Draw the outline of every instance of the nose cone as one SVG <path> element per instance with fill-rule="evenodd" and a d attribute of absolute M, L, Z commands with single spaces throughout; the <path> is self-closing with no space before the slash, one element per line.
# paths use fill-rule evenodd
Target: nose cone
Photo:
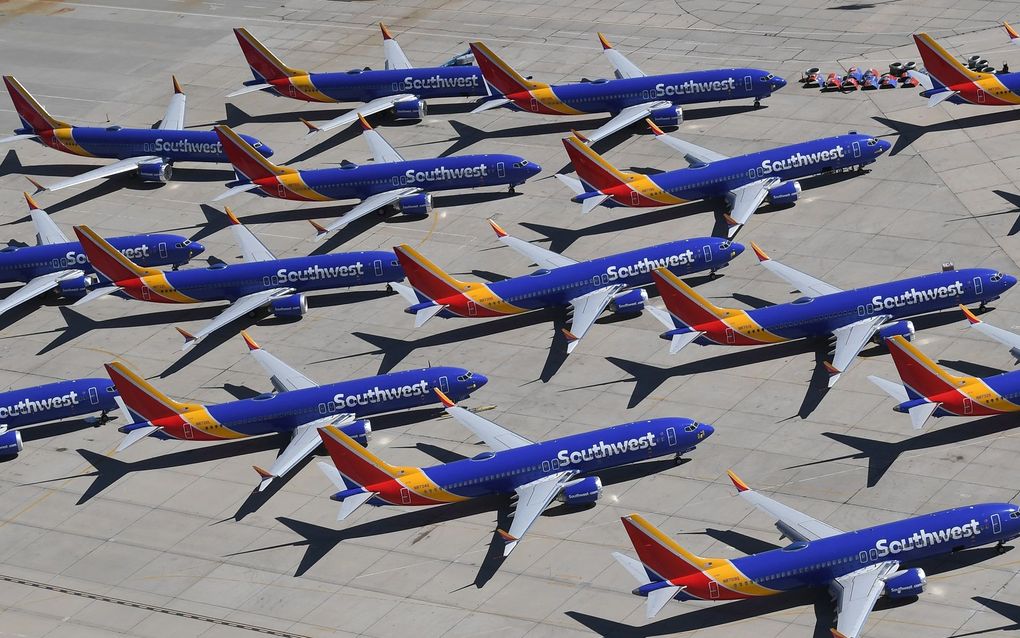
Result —
<path fill-rule="evenodd" d="M 700 424 L 699 433 L 703 432 L 704 434 L 698 437 L 703 439 L 708 437 L 712 435 L 715 431 L 714 427 L 708 424 Z"/>
<path fill-rule="evenodd" d="M 471 390 L 477 389 L 482 387 L 488 383 L 488 378 L 484 375 L 480 373 L 473 373 L 471 380 Z"/>
<path fill-rule="evenodd" d="M 729 257 L 732 259 L 737 257 L 744 251 L 745 247 L 741 243 L 737 242 L 731 242 L 729 248 Z"/>
<path fill-rule="evenodd" d="M 777 91 L 783 88 L 787 85 L 787 81 L 783 78 L 777 76 L 772 79 L 772 90 Z"/>
<path fill-rule="evenodd" d="M 885 140 L 879 140 L 877 146 L 878 148 L 877 153 L 882 154 L 890 150 L 892 145 L 889 141 Z"/>
<path fill-rule="evenodd" d="M 202 243 L 194 241 L 188 246 L 190 253 L 190 257 L 195 257 L 205 252 L 206 249 Z"/>
<path fill-rule="evenodd" d="M 537 163 L 533 162 L 529 162 L 526 168 L 529 178 L 539 174 L 542 170 L 541 166 Z"/>
<path fill-rule="evenodd" d="M 1017 277 L 1010 275 L 1004 275 L 1003 280 L 1002 279 L 1005 290 L 1011 288 L 1017 283 Z"/>

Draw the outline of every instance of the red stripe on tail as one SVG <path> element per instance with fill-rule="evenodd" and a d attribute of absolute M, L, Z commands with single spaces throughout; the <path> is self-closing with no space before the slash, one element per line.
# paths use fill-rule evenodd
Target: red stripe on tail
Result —
<path fill-rule="evenodd" d="M 362 487 L 382 484 L 392 480 L 397 470 L 382 461 L 369 452 L 362 446 L 334 426 L 329 426 L 318 430 L 320 436 L 324 443 L 325 447 L 338 471 L 345 477 Z"/>
<path fill-rule="evenodd" d="M 599 191 L 605 191 L 621 184 L 622 180 L 615 174 L 611 165 L 588 147 L 575 136 L 570 136 L 562 140 L 573 167 L 579 178 Z"/>
<path fill-rule="evenodd" d="M 122 282 L 135 279 L 158 271 L 140 268 L 117 250 L 96 233 L 86 226 L 74 226 L 73 229 L 90 263 L 98 274 L 113 282 Z"/>
<path fill-rule="evenodd" d="M 978 75 L 968 70 L 954 58 L 932 38 L 924 33 L 912 36 L 922 59 L 925 71 L 936 80 L 947 87 L 970 82 L 976 79 Z"/>
<path fill-rule="evenodd" d="M 243 54 L 253 72 L 267 81 L 282 79 L 298 75 L 306 75 L 306 72 L 288 67 L 244 28 L 235 28 L 234 32 Z"/>
<path fill-rule="evenodd" d="M 709 302 L 679 279 L 676 275 L 665 269 L 657 269 L 652 272 L 652 277 L 668 311 L 683 323 L 690 327 L 708 324 L 718 321 L 722 310 Z"/>
<path fill-rule="evenodd" d="M 12 76 L 4 76 L 5 85 L 17 112 L 23 121 L 35 132 L 49 131 L 58 128 L 68 128 L 70 125 L 52 117 L 46 111 L 22 85 Z"/>
<path fill-rule="evenodd" d="M 448 275 L 429 260 L 409 246 L 401 245 L 393 248 L 395 253 L 411 286 L 431 300 L 443 299 L 463 294 L 463 283 Z"/>
<path fill-rule="evenodd" d="M 296 172 L 295 169 L 278 166 L 269 161 L 229 127 L 224 125 L 216 125 L 214 129 L 230 162 L 236 170 L 249 180 L 255 182 L 261 179 L 274 178 L 279 175 Z"/>
<path fill-rule="evenodd" d="M 120 362 L 116 362 L 109 364 L 105 364 L 106 371 L 113 382 L 119 395 L 130 410 L 151 422 L 179 415 L 182 411 L 182 405 L 157 390 Z"/>
<path fill-rule="evenodd" d="M 537 88 L 547 87 L 548 85 L 527 80 L 500 58 L 482 42 L 473 42 L 468 45 L 486 82 L 505 95 L 509 95 L 528 91 Z"/>
<path fill-rule="evenodd" d="M 698 573 L 702 571 L 667 546 L 652 531 L 659 532 L 640 516 L 636 515 L 622 517 L 621 519 L 641 562 L 661 577 L 671 580 Z"/>
<path fill-rule="evenodd" d="M 901 336 L 896 336 L 885 340 L 889 349 L 900 377 L 904 383 L 916 392 L 925 397 L 931 397 L 955 389 L 954 380 L 960 379 L 945 372 L 933 361 Z"/>

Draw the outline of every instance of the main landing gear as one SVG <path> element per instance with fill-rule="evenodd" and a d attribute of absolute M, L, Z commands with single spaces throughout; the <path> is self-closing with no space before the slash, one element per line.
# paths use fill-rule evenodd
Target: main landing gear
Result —
<path fill-rule="evenodd" d="M 692 460 L 684 457 L 685 454 L 692 451 L 696 449 L 696 447 L 691 447 L 677 452 L 674 458 L 675 465 L 682 465 Z"/>
<path fill-rule="evenodd" d="M 996 545 L 995 549 L 997 554 L 1001 554 L 1006 553 L 1007 549 L 1005 545 L 1005 540 L 1000 540 Z"/>
<path fill-rule="evenodd" d="M 103 411 L 99 417 L 86 417 L 85 422 L 92 425 L 94 427 L 99 427 L 108 423 L 111 419 L 107 411 Z"/>
<path fill-rule="evenodd" d="M 514 184 L 510 184 L 508 187 L 508 192 L 512 194 L 514 194 L 516 193 L 515 186 Z"/>
<path fill-rule="evenodd" d="M 761 108 L 761 102 L 759 98 L 755 98 L 753 105 L 755 109 Z"/>

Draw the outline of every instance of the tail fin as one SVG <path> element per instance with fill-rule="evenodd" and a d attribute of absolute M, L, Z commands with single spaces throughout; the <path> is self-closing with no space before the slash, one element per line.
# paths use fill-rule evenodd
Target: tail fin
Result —
<path fill-rule="evenodd" d="M 292 68 L 287 66 L 267 48 L 244 28 L 235 28 L 234 33 L 255 79 L 264 82 L 290 77 L 308 75 L 308 71 Z"/>
<path fill-rule="evenodd" d="M 949 86 L 977 80 L 991 76 L 991 74 L 975 72 L 967 68 L 950 54 L 925 32 L 913 36 L 924 65 L 925 70 L 931 78 L 945 86 Z"/>
<path fill-rule="evenodd" d="M 486 82 L 504 95 L 539 89 L 548 88 L 548 84 L 533 81 L 525 78 L 500 58 L 482 42 L 471 42 L 470 49 Z"/>
<path fill-rule="evenodd" d="M 903 337 L 897 335 L 886 340 L 897 370 L 907 390 L 908 394 L 913 399 L 930 397 L 963 385 L 967 382 L 968 378 L 950 374 Z"/>
<path fill-rule="evenodd" d="M 440 299 L 462 293 L 470 288 L 470 284 L 459 280 L 449 275 L 417 251 L 405 244 L 393 248 L 410 285 L 421 294 L 432 300 Z"/>
<path fill-rule="evenodd" d="M 588 146 L 575 134 L 562 140 L 565 148 L 576 173 L 586 186 L 592 190 L 602 191 L 631 180 L 629 176 L 613 166 Z"/>
<path fill-rule="evenodd" d="M 94 231 L 86 226 L 74 226 L 74 230 L 90 263 L 97 273 L 112 282 L 122 281 L 160 273 L 160 270 L 140 267 L 125 256 Z"/>
<path fill-rule="evenodd" d="M 675 318 L 688 327 L 709 323 L 724 317 L 727 313 L 727 309 L 715 305 L 699 294 L 669 270 L 664 268 L 660 268 L 652 271 L 652 277 L 667 309 Z"/>
<path fill-rule="evenodd" d="M 214 128 L 226 154 L 235 171 L 243 177 L 253 182 L 259 179 L 287 174 L 297 173 L 296 169 L 278 166 L 269 161 L 228 126 L 224 125 L 218 125 Z"/>
<path fill-rule="evenodd" d="M 686 550 L 638 514 L 632 514 L 621 519 L 640 560 L 647 569 L 662 580 L 669 580 L 702 572 L 708 569 L 712 563 L 719 564 L 725 561 L 717 559 L 699 557 Z"/>
<path fill-rule="evenodd" d="M 158 390 L 122 363 L 114 362 L 105 365 L 106 370 L 123 402 L 132 415 L 151 422 L 156 420 L 186 413 L 193 410 L 197 407 L 175 401 Z"/>
<path fill-rule="evenodd" d="M 70 128 L 71 125 L 52 117 L 18 81 L 12 76 L 3 76 L 6 87 L 16 110 L 25 128 L 29 129 L 35 132 L 46 131 L 61 128 Z"/>
<path fill-rule="evenodd" d="M 317 430 L 334 464 L 350 487 L 351 483 L 361 487 L 379 484 L 407 473 L 416 469 L 390 465 L 351 438 L 335 426 L 331 425 Z"/>

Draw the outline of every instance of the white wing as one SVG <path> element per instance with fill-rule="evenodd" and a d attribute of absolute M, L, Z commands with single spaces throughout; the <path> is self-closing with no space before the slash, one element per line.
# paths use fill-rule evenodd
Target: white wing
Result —
<path fill-rule="evenodd" d="M 447 406 L 446 410 L 448 414 L 486 443 L 491 450 L 498 452 L 531 445 L 533 442 L 486 419 L 466 409 L 456 406 Z"/>
<path fill-rule="evenodd" d="M 730 205 L 729 221 L 730 227 L 728 233 L 729 237 L 733 237 L 738 229 L 745 224 L 762 203 L 767 196 L 770 188 L 780 181 L 776 178 L 771 178 L 753 182 L 729 191 L 728 198 Z"/>
<path fill-rule="evenodd" d="M 374 161 L 378 163 L 395 162 L 400 162 L 405 161 L 403 156 L 386 141 L 378 132 L 371 128 L 368 128 L 363 131 L 362 135 L 368 144 L 373 155 Z"/>
<path fill-rule="evenodd" d="M 796 289 L 809 296 L 816 297 L 841 292 L 842 290 L 830 284 L 771 259 L 756 245 L 752 243 L 752 247 L 755 251 L 763 267 L 786 281 Z"/>
<path fill-rule="evenodd" d="M 551 270 L 561 267 L 576 264 L 575 260 L 520 239 L 509 235 L 491 220 L 489 220 L 500 242 L 537 264 L 541 268 Z"/>
<path fill-rule="evenodd" d="M 599 32 L 599 38 L 604 50 L 604 54 L 616 70 L 617 77 L 622 78 L 631 78 L 644 77 L 647 75 L 628 59 L 625 55 L 613 48 L 605 37 Z"/>
<path fill-rule="evenodd" d="M 523 536 L 551 502 L 560 492 L 564 486 L 576 475 L 576 471 L 565 471 L 549 475 L 527 484 L 520 486 L 515 490 L 518 500 L 511 525 L 507 533 L 502 535 L 506 543 L 504 547 L 504 557 L 509 555 Z"/>
<path fill-rule="evenodd" d="M 708 149 L 663 133 L 655 127 L 651 128 L 655 134 L 655 139 L 660 142 L 681 153 L 689 164 L 705 164 L 729 158 L 727 156 Z"/>
<path fill-rule="evenodd" d="M 418 192 L 417 188 L 402 188 L 381 193 L 370 196 L 325 227 L 315 224 L 317 231 L 316 241 L 321 241 L 331 232 L 342 229 L 351 223 L 371 213 L 397 201 L 401 198 Z"/>
<path fill-rule="evenodd" d="M 359 116 L 368 116 L 392 108 L 397 102 L 418 98 L 410 94 L 399 94 L 378 98 L 366 103 L 334 119 L 321 124 L 310 127 L 312 133 L 322 132 L 350 125 L 357 121 Z"/>
<path fill-rule="evenodd" d="M 282 392 L 317 387 L 319 385 L 272 354 L 259 347 L 252 341 L 246 338 L 251 355 L 270 377 L 271 382 L 276 390 Z"/>
<path fill-rule="evenodd" d="M 831 364 L 828 384 L 831 388 L 838 379 L 841 373 L 845 371 L 857 355 L 870 340 L 880 326 L 890 319 L 891 315 L 878 315 L 844 326 L 833 331 L 836 338 L 833 360 Z"/>
<path fill-rule="evenodd" d="M 1016 360 L 1020 363 L 1020 336 L 1012 332 L 986 323 L 980 319 L 965 307 L 961 306 L 965 313 L 972 328 L 989 337 L 1007 346 Z"/>
<path fill-rule="evenodd" d="M 141 156 L 121 160 L 112 164 L 94 169 L 77 176 L 64 179 L 43 187 L 47 191 L 56 191 L 73 186 L 135 170 L 142 164 L 163 161 L 162 157 L 152 156 Z"/>
<path fill-rule="evenodd" d="M 576 298 L 570 301 L 573 311 L 570 333 L 566 334 L 568 338 L 567 351 L 569 355 L 613 299 L 614 295 L 624 288 L 623 284 L 599 289 Z"/>
<path fill-rule="evenodd" d="M 409 69 L 414 68 L 406 56 L 397 42 L 383 24 L 379 23 L 384 37 L 383 45 L 386 69 Z"/>
<path fill-rule="evenodd" d="M 741 497 L 756 507 L 776 519 L 775 525 L 785 537 L 798 541 L 811 541 L 838 535 L 844 532 L 757 492 L 749 488 L 742 481 L 738 484 L 738 480 L 731 472 L 731 479 L 738 488 Z"/>
<path fill-rule="evenodd" d="M 183 92 L 175 77 L 173 79 L 174 93 L 171 98 L 166 111 L 159 125 L 159 129 L 164 130 L 183 130 L 185 125 L 186 96 Z"/>
<path fill-rule="evenodd" d="M 332 425 L 341 425 L 354 421 L 354 416 L 350 414 L 340 414 L 320 419 L 297 427 L 293 432 L 290 442 L 268 469 L 252 466 L 261 477 L 261 481 L 257 491 L 262 491 L 266 489 L 273 479 L 285 475 L 296 465 L 309 455 L 322 443 L 317 428 Z"/>
<path fill-rule="evenodd" d="M 58 272 L 45 274 L 31 280 L 15 292 L 0 301 L 0 315 L 56 287 L 61 280 L 83 276 L 84 272 L 80 270 L 66 270 Z"/>
<path fill-rule="evenodd" d="M 218 316 L 194 333 L 186 333 L 178 328 L 186 338 L 182 350 L 187 351 L 197 344 L 200 340 L 224 326 L 248 313 L 263 307 L 276 297 L 283 296 L 294 292 L 293 288 L 277 288 L 254 293 L 237 299 Z"/>
<path fill-rule="evenodd" d="M 585 135 L 589 143 L 594 143 L 636 122 L 649 116 L 653 110 L 673 106 L 670 101 L 655 101 L 626 107 L 605 124 L 591 133 Z"/>
<path fill-rule="evenodd" d="M 899 567 L 898 561 L 888 561 L 873 565 L 838 578 L 831 583 L 830 588 L 836 599 L 837 625 L 836 630 L 846 638 L 858 638 L 866 620 L 885 587 L 884 579 L 896 571 Z"/>
<path fill-rule="evenodd" d="M 229 208 L 226 208 L 226 213 L 230 219 L 234 235 L 241 249 L 245 262 L 260 262 L 277 260 L 270 250 L 265 246 L 263 242 L 241 223 Z"/>
<path fill-rule="evenodd" d="M 51 219 L 46 211 L 36 207 L 31 207 L 30 214 L 36 233 L 38 245 L 47 245 L 65 243 L 70 241 L 68 238 Z"/>

